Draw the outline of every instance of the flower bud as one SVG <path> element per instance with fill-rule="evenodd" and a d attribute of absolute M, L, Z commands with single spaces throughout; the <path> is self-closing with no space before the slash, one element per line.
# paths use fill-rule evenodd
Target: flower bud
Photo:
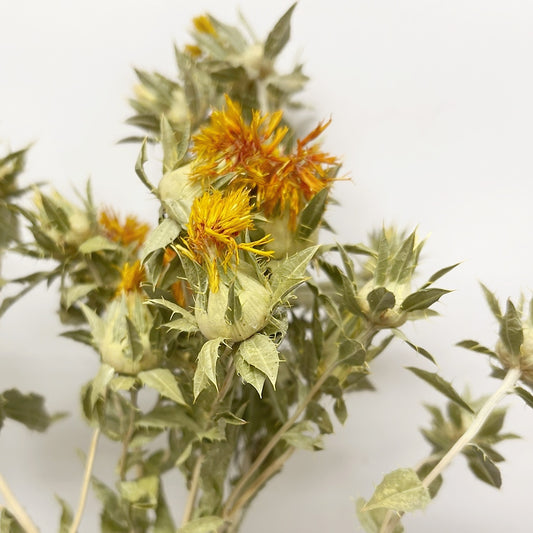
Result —
<path fill-rule="evenodd" d="M 523 326 L 523 339 L 518 356 L 512 354 L 501 340 L 498 341 L 495 348 L 495 351 L 500 361 L 505 368 L 519 367 L 522 374 L 522 379 L 530 384 L 533 384 L 533 326 L 528 324 Z"/>
<path fill-rule="evenodd" d="M 408 317 L 408 312 L 401 309 L 401 304 L 406 297 L 411 293 L 410 283 L 397 284 L 399 283 L 391 283 L 384 288 L 394 295 L 395 301 L 393 306 L 384 310 L 376 311 L 372 309 L 368 297 L 372 291 L 379 288 L 373 279 L 364 285 L 357 293 L 358 304 L 365 315 L 369 317 L 376 326 L 386 328 L 393 328 L 398 327 L 404 324 Z"/>
<path fill-rule="evenodd" d="M 221 337 L 230 341 L 241 341 L 248 338 L 265 327 L 270 317 L 272 300 L 271 290 L 256 279 L 243 272 L 238 270 L 235 282 L 235 297 L 239 299 L 240 305 L 240 316 L 232 323 L 228 322 L 227 316 L 229 287 L 227 283 L 221 283 L 217 292 L 209 291 L 207 305 L 203 307 L 197 298 L 197 306 L 195 310 L 195 314 L 200 331 L 208 339 L 213 339 Z"/>

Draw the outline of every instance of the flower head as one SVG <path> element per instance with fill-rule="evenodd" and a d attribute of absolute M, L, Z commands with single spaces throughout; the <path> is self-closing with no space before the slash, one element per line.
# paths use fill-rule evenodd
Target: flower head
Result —
<path fill-rule="evenodd" d="M 127 246 L 135 242 L 138 249 L 143 243 L 149 230 L 148 224 L 142 223 L 134 216 L 128 215 L 123 224 L 120 222 L 119 217 L 113 210 L 105 209 L 100 213 L 99 220 L 100 225 L 105 236 L 114 242 Z"/>
<path fill-rule="evenodd" d="M 280 143 L 288 131 L 287 127 L 278 127 L 282 117 L 282 111 L 263 114 L 254 110 L 250 124 L 245 123 L 240 105 L 226 96 L 226 110 L 213 110 L 210 123 L 193 137 L 192 153 L 196 156 L 196 162 L 193 167 L 193 179 L 198 179 L 207 184 L 217 177 L 232 172 L 237 173 L 236 184 L 240 187 L 247 186 L 251 189 L 264 183 L 265 179 L 280 165 Z"/>
<path fill-rule="evenodd" d="M 219 262 L 225 271 L 231 263 L 238 266 L 239 258 L 239 249 L 267 257 L 273 254 L 257 248 L 270 241 L 269 235 L 252 242 L 247 242 L 242 239 L 242 233 L 253 228 L 253 224 L 249 194 L 246 189 L 240 189 L 230 189 L 224 192 L 217 190 L 208 191 L 194 201 L 192 207 L 189 222 L 187 226 L 188 235 L 184 240 L 186 248 L 181 249 L 189 258 L 204 266 L 207 270 L 211 291 L 217 292 L 219 279 L 218 266 Z"/>
<path fill-rule="evenodd" d="M 136 260 L 133 264 L 126 262 L 122 267 L 120 271 L 121 279 L 116 291 L 117 296 L 123 293 L 128 293 L 141 291 L 141 284 L 145 279 L 145 274 L 144 269 L 141 264 L 140 260 Z"/>

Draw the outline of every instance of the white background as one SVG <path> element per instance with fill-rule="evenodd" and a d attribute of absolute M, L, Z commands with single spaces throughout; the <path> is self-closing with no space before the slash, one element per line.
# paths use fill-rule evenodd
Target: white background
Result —
<path fill-rule="evenodd" d="M 413 340 L 437 356 L 442 374 L 461 391 L 468 383 L 474 395 L 490 393 L 497 386 L 483 357 L 453 346 L 457 341 L 471 337 L 491 346 L 498 329 L 484 302 L 478 283 L 482 280 L 503 299 L 523 292 L 530 298 L 532 281 L 532 173 L 533 77 L 531 73 L 533 5 L 525 0 L 388 0 L 327 1 L 301 0 L 294 13 L 292 43 L 282 59 L 288 66 L 297 57 L 312 80 L 302 95 L 314 120 L 334 118 L 325 138 L 326 149 L 342 156 L 351 181 L 335 186 L 342 205 L 329 215 L 341 241 L 359 242 L 385 222 L 430 234 L 421 270 L 424 275 L 461 260 L 463 264 L 440 284 L 456 290 L 436 306 L 443 317 L 405 329 Z M 185 44 L 192 17 L 207 10 L 225 22 L 237 22 L 237 1 L 104 0 L 76 1 L 0 0 L 0 140 L 18 148 L 35 140 L 22 183 L 46 179 L 69 197 L 72 184 L 80 188 L 91 175 L 97 201 L 155 222 L 158 208 L 133 173 L 138 146 L 116 144 L 117 140 L 135 132 L 123 122 L 130 113 L 127 103 L 134 82 L 133 65 L 174 75 L 172 43 Z M 253 504 L 242 533 L 292 532 L 310 533 L 358 531 L 352 497 L 369 496 L 386 471 L 415 464 L 430 451 L 417 429 L 429 422 L 421 402 L 444 404 L 444 399 L 402 367 L 419 363 L 431 371 L 431 367 L 397 342 L 375 363 L 373 380 L 379 392 L 350 397 L 348 423 L 326 439 L 327 450 L 314 454 L 299 451 Z M 76 505 L 83 468 L 75 449 L 87 450 L 91 432 L 79 417 L 78 390 L 98 370 L 96 354 L 56 335 L 62 330 L 55 315 L 57 291 L 40 288 L 26 297 L 0 321 L 0 391 L 13 386 L 46 395 L 51 412 L 67 408 L 73 414 L 41 436 L 7 421 L 0 437 L 0 469 L 43 532 L 56 531 L 59 514 L 54 493 Z M 517 399 L 511 399 L 506 429 L 523 435 L 525 439 L 503 443 L 503 488 L 499 491 L 476 480 L 460 457 L 448 470 L 441 494 L 428 508 L 405 519 L 407 532 L 529 532 L 533 459 L 532 413 Z M 284 0 L 248 1 L 240 5 L 259 35 L 264 36 L 289 5 Z M 96 475 L 110 480 L 119 449 L 102 439 L 96 466 Z M 168 478 L 168 494 L 178 523 L 186 493 L 177 474 Z M 97 531 L 98 505 L 92 497 L 80 531 Z M 25 266 L 12 260 L 5 263 L 4 275 L 16 276 Z"/>

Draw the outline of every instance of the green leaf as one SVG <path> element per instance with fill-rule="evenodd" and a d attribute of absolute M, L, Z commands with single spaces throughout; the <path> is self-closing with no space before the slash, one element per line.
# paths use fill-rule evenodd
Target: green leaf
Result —
<path fill-rule="evenodd" d="M 344 424 L 347 419 L 348 414 L 346 405 L 343 399 L 344 398 L 337 398 L 333 406 L 333 410 L 339 422 L 344 425 Z"/>
<path fill-rule="evenodd" d="M 175 533 L 176 530 L 173 519 L 164 494 L 162 485 L 160 486 L 159 491 L 158 501 L 156 509 L 156 520 L 155 520 L 153 533 Z"/>
<path fill-rule="evenodd" d="M 422 289 L 411 294 L 405 298 L 401 305 L 402 310 L 409 312 L 412 311 L 426 309 L 441 298 L 440 297 L 450 292 L 449 290 L 434 288 L 430 288 L 426 289 Z"/>
<path fill-rule="evenodd" d="M 235 290 L 235 284 L 233 280 L 229 285 L 227 307 L 226 309 L 225 318 L 229 324 L 233 324 L 241 319 L 242 313 L 242 309 L 239 297 Z"/>
<path fill-rule="evenodd" d="M 92 381 L 90 400 L 91 409 L 94 409 L 95 405 L 99 398 L 104 398 L 106 394 L 107 387 L 113 377 L 115 373 L 115 369 L 111 366 L 105 363 L 102 363 L 95 377 Z"/>
<path fill-rule="evenodd" d="M 360 523 L 366 533 L 380 533 L 382 525 L 388 512 L 388 509 L 374 509 L 367 512 L 365 508 L 367 502 L 363 498 L 359 498 L 356 502 L 356 513 Z M 404 529 L 401 523 L 399 521 L 391 533 L 403 533 Z"/>
<path fill-rule="evenodd" d="M 402 283 L 410 279 L 413 271 L 413 262 L 415 258 L 414 249 L 416 232 L 413 231 L 398 250 L 394 256 L 390 268 L 388 277 L 390 281 L 395 282 Z"/>
<path fill-rule="evenodd" d="M 185 525 L 179 529 L 177 533 L 216 533 L 219 528 L 224 524 L 224 520 L 217 516 L 205 516 L 200 518 L 194 519 L 189 522 Z"/>
<path fill-rule="evenodd" d="M 0 394 L 3 399 L 3 408 L 4 416 L 17 421 L 23 424 L 29 429 L 41 432 L 45 431 L 56 418 L 49 415 L 44 406 L 44 397 L 33 393 L 23 394 L 16 389 L 9 389 Z"/>
<path fill-rule="evenodd" d="M 0 533 L 26 533 L 26 531 L 20 526 L 18 522 L 12 514 L 8 512 L 8 510 L 4 508 L 1 508 L 0 513 Z"/>
<path fill-rule="evenodd" d="M 169 369 L 158 368 L 156 369 L 140 372 L 138 375 L 139 379 L 146 385 L 156 390 L 163 396 L 170 399 L 179 404 L 183 405 L 187 405 L 185 400 L 173 374 Z"/>
<path fill-rule="evenodd" d="M 501 319 L 500 333 L 499 331 L 500 338 L 505 346 L 510 352 L 513 355 L 519 357 L 520 355 L 520 347 L 523 342 L 523 333 L 521 320 L 519 314 L 510 299 L 507 302 L 506 314 Z"/>
<path fill-rule="evenodd" d="M 378 252 L 376 260 L 376 267 L 374 272 L 374 276 L 375 285 L 380 286 L 384 285 L 387 280 L 387 274 L 389 266 L 389 257 L 390 251 L 389 244 L 387 240 L 385 230 L 383 230 L 381 234 L 378 246 Z"/>
<path fill-rule="evenodd" d="M 371 310 L 374 313 L 379 313 L 388 309 L 391 309 L 395 306 L 396 302 L 394 294 L 386 289 L 385 287 L 378 287 L 370 292 L 367 296 L 367 300 Z"/>
<path fill-rule="evenodd" d="M 305 273 L 309 263 L 315 254 L 318 248 L 317 246 L 312 246 L 296 253 L 279 262 L 276 266 L 273 265 L 273 271 L 271 280 L 271 284 L 273 292 L 273 300 L 278 301 L 288 294 L 292 290 L 306 279 Z"/>
<path fill-rule="evenodd" d="M 95 283 L 88 283 L 86 284 L 77 284 L 70 287 L 62 294 L 62 302 L 66 309 L 70 308 L 75 302 L 84 297 L 98 287 Z"/>
<path fill-rule="evenodd" d="M 264 54 L 266 58 L 273 59 L 280 53 L 290 38 L 290 22 L 292 13 L 297 4 L 295 2 L 279 20 L 269 34 L 265 42 L 264 49 Z"/>
<path fill-rule="evenodd" d="M 199 394 L 207 387 L 210 381 L 218 391 L 218 388 L 216 374 L 216 366 L 219 356 L 218 351 L 220 346 L 223 341 L 223 338 L 217 338 L 208 341 L 203 345 L 198 356 L 197 368 L 194 375 L 193 382 L 194 399 L 196 400 Z"/>
<path fill-rule="evenodd" d="M 305 420 L 296 424 L 283 435 L 282 439 L 288 444 L 296 448 L 311 451 L 315 451 L 323 449 L 323 444 L 321 436 L 313 434 L 313 428 L 311 423 L 309 420 Z"/>
<path fill-rule="evenodd" d="M 330 434 L 334 432 L 333 426 L 328 413 L 325 408 L 316 402 L 310 402 L 306 410 L 306 418 L 316 423 L 319 429 L 321 434 Z"/>
<path fill-rule="evenodd" d="M 135 167 L 135 171 L 137 175 L 143 184 L 147 187 L 150 192 L 154 193 L 157 189 L 150 182 L 144 170 L 144 164 L 147 160 L 146 155 L 146 150 L 147 138 L 145 138 L 142 143 L 140 152 L 136 161 Z"/>
<path fill-rule="evenodd" d="M 130 318 L 127 315 L 125 318 L 126 320 L 127 332 L 129 347 L 130 347 L 133 361 L 140 361 L 144 354 L 144 349 L 142 341 L 139 333 Z M 126 353 L 123 354 L 126 356 Z"/>
<path fill-rule="evenodd" d="M 480 283 L 482 289 L 487 302 L 494 316 L 499 320 L 500 322 L 502 318 L 502 314 L 500 306 L 496 297 L 483 283 Z"/>
<path fill-rule="evenodd" d="M 165 115 L 162 115 L 160 123 L 161 143 L 163 150 L 163 173 L 169 172 L 175 169 L 178 162 L 177 143 L 174 131 Z"/>
<path fill-rule="evenodd" d="M 423 486 L 415 471 L 411 469 L 402 468 L 385 475 L 382 482 L 378 485 L 373 495 L 363 508 L 364 511 L 369 511 L 373 509 L 382 508 L 390 509 L 399 512 L 408 512 L 424 508 L 430 503 L 430 496 L 427 488 Z"/>
<path fill-rule="evenodd" d="M 89 254 L 105 250 L 117 250 L 120 248 L 117 244 L 102 236 L 95 236 L 90 238 L 84 242 L 79 246 L 79 251 L 83 254 Z"/>
<path fill-rule="evenodd" d="M 480 344 L 476 341 L 472 340 L 464 340 L 456 344 L 459 346 L 475 352 L 485 354 L 495 358 L 498 358 L 497 354 L 488 348 Z"/>
<path fill-rule="evenodd" d="M 482 448 L 474 444 L 470 444 L 465 448 L 464 453 L 468 459 L 468 465 L 470 469 L 474 474 L 479 479 L 495 487 L 500 488 L 502 483 L 501 474 L 498 468 L 483 450 Z"/>
<path fill-rule="evenodd" d="M 264 385 L 266 379 L 266 375 L 255 367 L 245 361 L 239 350 L 235 355 L 235 365 L 237 374 L 241 377 L 244 382 L 253 386 L 257 391 L 261 398 Z"/>
<path fill-rule="evenodd" d="M 418 353 L 429 360 L 434 364 L 436 365 L 436 362 L 434 358 L 427 350 L 422 347 L 416 345 L 407 340 L 405 340 L 406 344 L 409 346 Z"/>
<path fill-rule="evenodd" d="M 135 507 L 145 509 L 150 508 L 154 508 L 157 506 L 159 486 L 159 478 L 156 476 L 147 476 L 131 481 L 124 481 L 120 482 L 119 489 L 121 496 Z"/>
<path fill-rule="evenodd" d="M 64 500 L 56 495 L 56 499 L 59 503 L 62 509 L 60 520 L 60 524 L 59 533 L 68 533 L 71 524 L 73 519 L 73 515 L 72 510 L 69 504 Z"/>
<path fill-rule="evenodd" d="M 533 408 L 533 395 L 525 389 L 521 387 L 515 387 L 513 392 L 517 394 L 529 407 Z"/>
<path fill-rule="evenodd" d="M 180 227 L 177 222 L 170 218 L 166 218 L 150 233 L 143 247 L 141 255 L 144 259 L 150 254 L 157 250 L 166 248 L 170 244 L 176 239 L 180 232 Z"/>
<path fill-rule="evenodd" d="M 440 269 L 440 270 L 433 274 L 423 286 L 422 288 L 426 288 L 432 284 L 446 274 L 462 263 L 456 263 L 456 264 Z"/>
<path fill-rule="evenodd" d="M 437 390 L 446 396 L 446 397 L 459 406 L 474 414 L 473 409 L 461 397 L 455 390 L 450 383 L 446 381 L 437 374 L 413 367 L 405 367 L 409 370 Z"/>
<path fill-rule="evenodd" d="M 276 382 L 279 366 L 279 355 L 276 346 L 270 338 L 264 334 L 256 333 L 251 337 L 243 341 L 239 346 L 238 351 L 245 362 L 261 371 L 270 381 L 275 389 Z"/>
<path fill-rule="evenodd" d="M 298 226 L 296 231 L 297 239 L 302 240 L 308 239 L 318 226 L 323 216 L 325 209 L 327 200 L 329 193 L 329 189 L 326 187 L 313 196 L 313 197 L 305 207 L 300 214 Z"/>

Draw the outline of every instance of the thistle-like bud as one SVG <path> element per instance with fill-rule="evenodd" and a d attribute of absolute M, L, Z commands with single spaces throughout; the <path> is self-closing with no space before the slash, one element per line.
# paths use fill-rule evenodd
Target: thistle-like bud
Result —
<path fill-rule="evenodd" d="M 113 300 L 109 305 L 102 319 L 86 306 L 82 307 L 90 326 L 94 345 L 102 357 L 102 362 L 110 365 L 119 373 L 134 375 L 141 371 L 156 367 L 160 359 L 160 352 L 151 345 L 150 336 L 153 325 L 153 318 L 148 308 L 143 303 L 143 296 L 137 293 L 129 293 Z"/>
<path fill-rule="evenodd" d="M 199 329 L 207 339 L 223 338 L 232 341 L 243 341 L 264 328 L 271 316 L 272 300 L 272 292 L 269 287 L 239 268 L 231 285 L 224 282 L 220 284 L 217 292 L 210 291 L 207 295 L 207 299 L 202 295 L 197 299 L 195 313 Z"/>

